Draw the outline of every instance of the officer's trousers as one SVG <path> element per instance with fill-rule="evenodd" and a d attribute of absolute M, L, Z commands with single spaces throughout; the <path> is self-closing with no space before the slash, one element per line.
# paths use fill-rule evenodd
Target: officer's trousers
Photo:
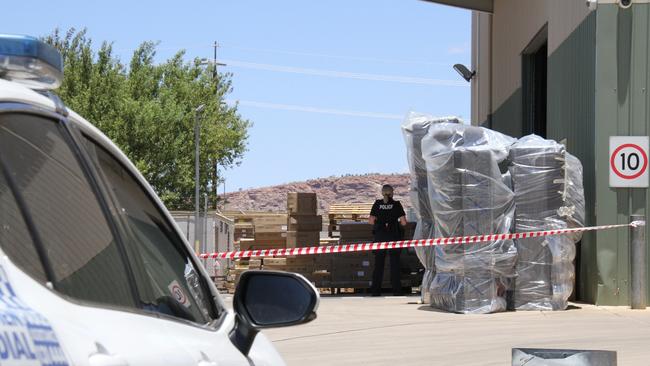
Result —
<path fill-rule="evenodd" d="M 390 276 L 393 293 L 396 295 L 401 293 L 400 268 L 400 259 L 401 249 L 391 249 L 387 250 L 375 250 L 375 259 L 371 290 L 373 294 L 379 294 L 381 291 L 384 273 L 385 259 L 387 252 L 390 258 Z"/>

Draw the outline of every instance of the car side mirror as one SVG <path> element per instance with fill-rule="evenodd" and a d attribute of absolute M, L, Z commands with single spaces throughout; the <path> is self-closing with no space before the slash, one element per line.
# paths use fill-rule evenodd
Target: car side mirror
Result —
<path fill-rule="evenodd" d="M 275 271 L 260 271 L 255 270 L 242 273 L 234 295 L 233 305 L 237 318 L 237 324 L 230 336 L 232 342 L 243 354 L 247 355 L 259 330 L 267 328 L 290 326 L 306 323 L 316 318 L 316 312 L 319 302 L 319 295 L 315 287 L 302 276 L 294 273 Z"/>

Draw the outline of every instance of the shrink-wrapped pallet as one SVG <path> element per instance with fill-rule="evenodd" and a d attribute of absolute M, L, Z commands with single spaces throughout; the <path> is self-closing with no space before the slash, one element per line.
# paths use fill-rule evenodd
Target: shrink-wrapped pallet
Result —
<path fill-rule="evenodd" d="M 508 156 L 508 149 L 515 139 L 485 128 L 445 123 L 432 125 L 421 143 L 422 156 L 426 163 L 428 196 L 433 217 L 435 237 L 451 237 L 471 235 L 508 233 L 512 229 L 514 214 L 514 194 L 504 182 L 499 166 Z M 511 239 L 471 244 L 446 245 L 424 248 L 426 252 L 433 253 L 435 272 L 429 283 L 424 283 L 431 305 L 442 310 L 464 313 L 485 313 L 506 310 L 506 298 L 515 274 L 516 249 Z"/>
<path fill-rule="evenodd" d="M 402 125 L 411 175 L 411 199 L 418 221 L 415 238 L 449 237 L 558 229 L 585 226 L 584 199 L 581 163 L 559 143 L 532 135 L 518 140 L 488 129 L 463 125 L 456 119 L 435 119 L 425 115 L 411 114 Z M 423 300 L 443 310 L 465 313 L 485 313 L 505 310 L 507 306 L 521 310 L 550 310 L 565 309 L 575 281 L 575 243 L 580 240 L 581 233 L 564 235 L 459 245 L 448 245 L 418 248 L 416 253 L 426 268 L 421 288 Z"/>
<path fill-rule="evenodd" d="M 510 148 L 509 167 L 515 198 L 515 231 L 521 232 L 559 229 L 584 226 L 584 196 L 582 182 L 582 167 L 578 159 L 567 153 L 564 146 L 552 140 L 546 140 L 538 136 L 531 135 L 522 138 Z M 580 238 L 580 233 L 571 235 L 551 236 L 516 240 L 518 255 L 516 270 L 517 276 L 514 285 L 514 308 L 521 310 L 550 310 L 565 309 L 573 289 L 575 274 L 573 263 L 575 256 L 575 244 Z"/>
<path fill-rule="evenodd" d="M 410 194 L 411 201 L 417 220 L 415 231 L 413 238 L 418 239 L 434 238 L 435 234 L 433 226 L 433 215 L 429 198 L 426 164 L 422 156 L 421 141 L 427 134 L 431 126 L 438 123 L 463 124 L 458 117 L 448 117 L 436 118 L 428 115 L 411 112 L 402 124 L 402 130 L 407 149 L 407 158 L 411 175 Z M 432 279 L 435 272 L 433 262 L 433 251 L 422 248 L 415 248 L 418 257 L 425 267 L 424 282 L 429 283 Z M 422 289 L 422 298 L 424 302 L 428 301 L 427 290 L 423 285 Z"/>

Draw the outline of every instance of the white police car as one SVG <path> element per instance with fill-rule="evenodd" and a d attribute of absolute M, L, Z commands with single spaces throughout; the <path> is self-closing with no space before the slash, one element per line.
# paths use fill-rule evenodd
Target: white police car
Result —
<path fill-rule="evenodd" d="M 50 90 L 61 84 L 63 59 L 55 49 L 32 37 L 0 35 L 0 365 L 102 365 L 280 365 L 285 364 L 270 342 L 259 332 L 261 328 L 299 324 L 314 319 L 319 297 L 312 285 L 299 275 L 263 271 L 247 272 L 242 276 L 234 298 L 234 312 L 226 308 L 219 294 L 155 193 L 124 154 L 103 134 L 80 116 L 67 109 Z"/>

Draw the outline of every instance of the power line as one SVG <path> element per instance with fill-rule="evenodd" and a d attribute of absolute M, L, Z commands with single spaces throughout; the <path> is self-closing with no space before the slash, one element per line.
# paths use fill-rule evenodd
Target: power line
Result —
<path fill-rule="evenodd" d="M 252 47 L 244 46 L 236 43 L 226 42 L 219 42 L 219 47 L 236 50 L 293 55 L 314 57 L 339 59 L 394 64 L 410 64 L 430 66 L 442 66 L 447 67 L 451 63 L 440 61 L 409 60 L 403 59 L 391 59 L 368 57 L 349 55 L 339 55 L 323 53 L 273 49 Z M 187 51 L 203 49 L 214 46 L 213 44 L 203 43 L 191 44 L 172 46 L 157 47 L 155 51 L 176 51 L 183 50 Z M 135 50 L 130 48 L 115 48 L 114 52 L 131 52 Z"/>
<path fill-rule="evenodd" d="M 403 76 L 383 74 L 375 74 L 339 71 L 278 65 L 232 60 L 221 60 L 219 61 L 235 67 L 254 69 L 268 71 L 318 76 L 340 78 L 345 78 L 361 80 L 381 81 L 414 84 L 438 86 L 465 87 L 470 85 L 463 81 Z"/>
<path fill-rule="evenodd" d="M 292 111 L 326 114 L 346 116 L 372 118 L 394 120 L 403 120 L 403 115 L 373 112 L 357 111 L 324 108 L 308 106 L 304 106 L 284 104 L 264 102 L 245 100 L 239 100 L 227 99 L 226 102 L 231 105 L 238 104 L 241 106 L 269 109 Z"/>
<path fill-rule="evenodd" d="M 435 62 L 418 60 L 388 59 L 369 57 L 365 57 L 349 55 L 338 55 L 319 53 L 285 50 L 272 49 L 243 46 L 228 42 L 224 43 L 223 42 L 219 45 L 224 48 L 246 51 L 255 51 L 260 52 L 282 54 L 314 57 L 325 58 L 344 59 L 358 61 L 364 61 L 395 64 L 415 64 L 431 66 L 449 66 L 449 62 Z"/>

